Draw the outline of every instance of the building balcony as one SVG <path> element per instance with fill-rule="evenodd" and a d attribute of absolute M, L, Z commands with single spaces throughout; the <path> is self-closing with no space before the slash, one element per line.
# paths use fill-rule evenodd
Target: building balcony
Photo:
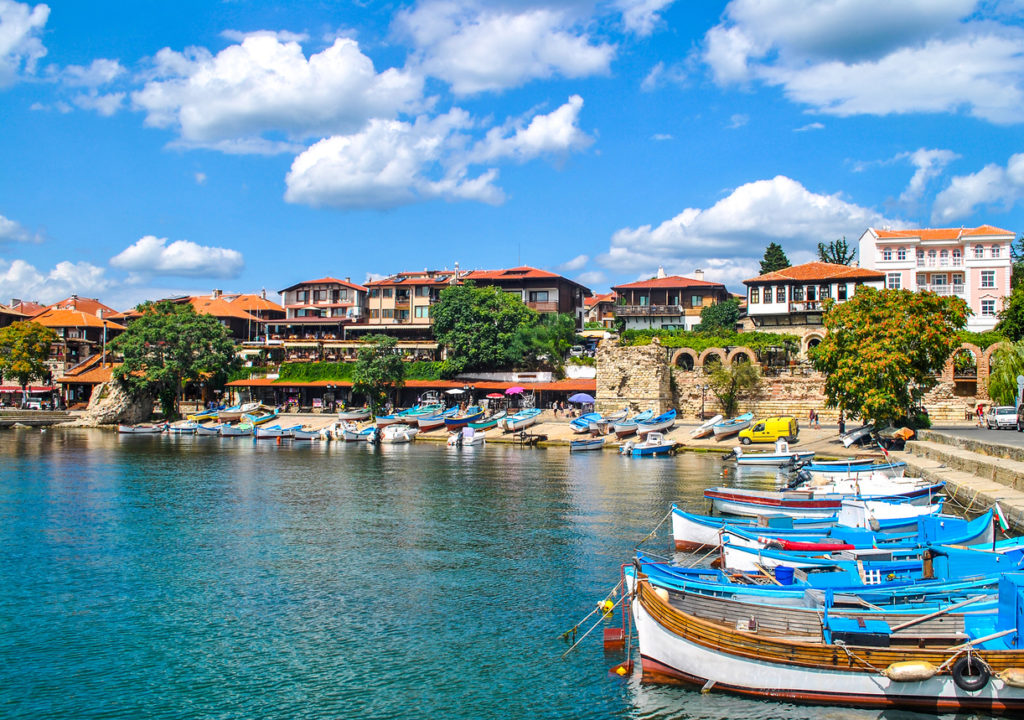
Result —
<path fill-rule="evenodd" d="M 684 308 L 680 305 L 616 305 L 613 313 L 616 317 L 639 316 L 682 316 L 684 313 Z"/>
<path fill-rule="evenodd" d="M 789 312 L 793 313 L 812 312 L 820 312 L 823 310 L 822 301 L 802 301 L 798 302 L 789 302 Z"/>
<path fill-rule="evenodd" d="M 551 301 L 544 301 L 542 302 L 538 301 L 536 302 L 526 302 L 525 304 L 530 308 L 540 313 L 554 313 L 558 311 L 558 303 Z"/>
<path fill-rule="evenodd" d="M 920 285 L 917 289 L 922 290 L 930 291 L 938 295 L 945 296 L 953 295 L 963 297 L 965 296 L 965 285 L 961 284 L 933 284 L 929 285 Z"/>

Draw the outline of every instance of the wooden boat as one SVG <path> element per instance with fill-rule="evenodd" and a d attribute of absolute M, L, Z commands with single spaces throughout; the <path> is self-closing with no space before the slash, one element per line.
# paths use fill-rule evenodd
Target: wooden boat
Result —
<path fill-rule="evenodd" d="M 843 459 L 834 461 L 817 461 L 811 462 L 804 466 L 803 470 L 816 476 L 825 477 L 867 477 L 877 473 L 882 473 L 895 477 L 904 475 L 906 468 L 906 463 L 901 461 L 894 461 L 880 462 L 872 460 Z"/>
<path fill-rule="evenodd" d="M 347 422 L 342 424 L 340 429 L 341 433 L 341 439 L 346 442 L 365 441 L 370 434 L 374 432 L 376 428 L 372 425 L 360 430 L 353 422 Z"/>
<path fill-rule="evenodd" d="M 265 439 L 288 438 L 292 436 L 293 431 L 302 429 L 300 425 L 288 426 L 286 427 L 279 424 L 269 425 L 254 425 L 254 437 L 257 439 Z"/>
<path fill-rule="evenodd" d="M 447 441 L 447 446 L 452 447 L 465 447 L 484 444 L 485 440 L 485 432 L 466 426 L 449 434 Z"/>
<path fill-rule="evenodd" d="M 636 433 L 639 423 L 648 421 L 653 417 L 654 413 L 653 409 L 648 409 L 632 417 L 613 424 L 612 429 L 618 439 L 630 436 Z"/>
<path fill-rule="evenodd" d="M 931 639 L 917 633 L 909 643 L 897 642 L 890 625 L 880 621 L 863 627 L 847 618 L 824 616 L 818 633 L 808 634 L 760 629 L 749 623 L 739 626 L 702 618 L 673 606 L 667 590 L 660 592 L 647 579 L 638 578 L 631 610 L 638 635 L 644 676 L 647 681 L 676 681 L 703 687 L 705 692 L 723 692 L 778 701 L 918 710 L 930 713 L 973 711 L 1012 715 L 1024 713 L 1024 651 L 1020 629 L 1024 621 L 1024 577 L 1010 573 L 1000 577 L 998 611 L 965 620 L 966 642 L 950 642 L 949 638 Z"/>
<path fill-rule="evenodd" d="M 583 440 L 575 440 L 570 442 L 570 452 L 579 452 L 597 450 L 602 450 L 604 446 L 605 440 L 603 437 Z"/>
<path fill-rule="evenodd" d="M 420 416 L 410 419 L 408 424 L 416 424 L 420 432 L 428 432 L 444 426 L 446 419 L 453 416 L 458 413 L 458 407 L 454 406 L 441 413 L 429 416 Z"/>
<path fill-rule="evenodd" d="M 375 418 L 375 423 L 379 429 L 391 424 L 403 423 L 412 425 L 414 420 L 423 417 L 430 417 L 442 412 L 444 408 L 442 404 L 438 403 L 433 403 L 429 404 L 420 404 L 399 412 L 394 413 L 387 415 L 380 415 Z"/>
<path fill-rule="evenodd" d="M 188 414 L 186 416 L 186 420 L 198 423 L 203 421 L 212 420 L 219 420 L 219 413 L 223 408 L 211 408 L 199 412 Z"/>
<path fill-rule="evenodd" d="M 354 408 L 343 410 L 338 412 L 337 417 L 338 421 L 364 421 L 370 418 L 371 411 L 369 407 L 365 406 L 358 408 Z"/>
<path fill-rule="evenodd" d="M 745 451 L 742 446 L 736 446 L 733 451 L 737 465 L 752 465 L 781 467 L 811 460 L 815 456 L 815 451 L 791 451 L 786 440 L 781 438 L 775 442 L 775 451 L 751 452 Z"/>
<path fill-rule="evenodd" d="M 213 424 L 198 424 L 194 433 L 198 436 L 215 436 L 220 434 L 221 423 L 215 423 Z"/>
<path fill-rule="evenodd" d="M 237 422 L 242 419 L 243 415 L 247 413 L 255 412 L 261 407 L 261 403 L 257 402 L 251 402 L 233 406 L 225 409 L 218 412 L 218 418 L 221 422 L 228 423 Z"/>
<path fill-rule="evenodd" d="M 703 423 L 697 427 L 690 431 L 690 436 L 695 439 L 698 439 L 707 437 L 713 433 L 713 427 L 724 420 L 724 416 L 718 414 Z"/>
<path fill-rule="evenodd" d="M 322 439 L 322 434 L 320 429 L 315 429 L 304 426 L 300 427 L 297 426 L 291 430 L 291 437 L 293 440 L 304 441 L 310 441 Z"/>
<path fill-rule="evenodd" d="M 476 421 L 468 422 L 468 426 L 476 430 L 486 430 L 498 426 L 499 422 L 503 420 L 507 415 L 507 410 L 501 410 Z"/>
<path fill-rule="evenodd" d="M 541 413 L 541 409 L 531 408 L 522 410 L 511 416 L 507 416 L 503 422 L 503 428 L 505 432 L 515 432 L 523 430 L 537 422 Z"/>
<path fill-rule="evenodd" d="M 873 424 L 866 424 L 842 435 L 841 440 L 844 446 L 848 448 L 855 443 L 862 441 L 869 437 L 874 428 Z"/>
<path fill-rule="evenodd" d="M 134 425 L 122 424 L 118 424 L 118 434 L 158 434 L 164 432 L 167 427 L 166 423 L 158 424 L 138 424 Z"/>
<path fill-rule="evenodd" d="M 651 432 L 658 432 L 663 433 L 668 431 L 674 426 L 677 414 L 675 408 L 670 410 L 652 419 L 643 421 L 638 421 L 636 431 L 639 437 L 643 438 L 647 434 Z"/>
<path fill-rule="evenodd" d="M 167 431 L 172 434 L 182 434 L 191 435 L 195 434 L 198 426 L 198 422 L 189 421 L 184 422 L 179 422 L 171 424 L 167 426 Z"/>
<path fill-rule="evenodd" d="M 220 426 L 219 433 L 222 437 L 229 437 L 252 436 L 254 427 L 251 423 L 244 422 L 235 424 L 225 423 Z"/>
<path fill-rule="evenodd" d="M 591 421 L 600 419 L 601 417 L 600 413 L 594 412 L 586 413 L 569 421 L 569 424 L 574 434 L 584 434 L 589 432 L 589 424 Z"/>
<path fill-rule="evenodd" d="M 719 440 L 736 434 L 750 426 L 753 422 L 754 414 L 748 412 L 731 419 L 721 421 L 712 427 L 712 431 L 716 440 Z"/>
<path fill-rule="evenodd" d="M 877 485 L 879 491 L 866 495 L 836 492 L 809 490 L 764 491 L 760 490 L 718 487 L 705 490 L 704 496 L 712 501 L 715 511 L 724 514 L 753 516 L 783 514 L 793 517 L 826 517 L 838 512 L 844 499 L 857 497 L 871 499 L 901 498 L 918 505 L 930 505 L 942 490 L 945 482 L 934 484 L 924 482 L 899 485 Z"/>
<path fill-rule="evenodd" d="M 451 431 L 465 427 L 469 422 L 478 420 L 482 418 L 484 414 L 484 410 L 478 406 L 471 406 L 463 413 L 457 414 L 444 418 L 444 423 L 447 430 Z"/>
<path fill-rule="evenodd" d="M 609 433 L 613 428 L 615 423 L 625 420 L 628 414 L 628 407 L 620 411 L 608 415 L 602 416 L 595 420 L 589 420 L 588 425 L 589 434 L 594 437 L 600 437 Z"/>
<path fill-rule="evenodd" d="M 621 454 L 628 455 L 635 457 L 664 455 L 673 452 L 676 445 L 676 443 L 666 440 L 661 432 L 651 431 L 645 435 L 643 440 L 637 443 L 629 442 L 623 445 L 620 451 Z"/>
<path fill-rule="evenodd" d="M 276 408 L 270 408 L 265 406 L 261 406 L 251 412 L 243 414 L 242 419 L 255 427 L 259 425 L 264 424 L 278 417 L 278 412 Z"/>
<path fill-rule="evenodd" d="M 399 444 L 414 441 L 419 429 L 404 423 L 395 423 L 387 426 L 380 431 L 379 442 L 382 444 Z"/>

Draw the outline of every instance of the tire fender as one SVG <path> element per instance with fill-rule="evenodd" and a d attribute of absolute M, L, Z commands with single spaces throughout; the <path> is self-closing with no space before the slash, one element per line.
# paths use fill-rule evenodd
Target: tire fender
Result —
<path fill-rule="evenodd" d="M 991 671 L 988 665 L 981 658 L 965 655 L 954 663 L 951 669 L 952 678 L 957 687 L 967 692 L 975 692 L 980 690 L 988 684 L 991 676 Z"/>

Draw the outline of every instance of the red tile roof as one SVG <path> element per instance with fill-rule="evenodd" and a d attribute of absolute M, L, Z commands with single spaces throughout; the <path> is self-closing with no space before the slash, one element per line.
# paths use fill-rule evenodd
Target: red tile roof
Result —
<path fill-rule="evenodd" d="M 881 280 L 885 279 L 885 273 L 858 267 L 820 262 L 812 262 L 772 272 L 744 281 L 745 284 L 754 283 L 787 282 L 804 282 L 847 279 L 852 280 Z"/>
<path fill-rule="evenodd" d="M 287 292 L 304 286 L 326 284 L 336 284 L 360 291 L 366 292 L 366 287 L 349 281 L 337 279 L 332 277 L 325 277 L 319 279 L 304 281 L 295 284 L 279 292 Z"/>
<path fill-rule="evenodd" d="M 16 304 L 12 303 L 11 308 L 12 309 L 29 317 L 32 317 L 46 311 L 48 307 L 34 302 L 21 300 Z"/>
<path fill-rule="evenodd" d="M 284 312 L 284 308 L 278 304 L 259 295 L 253 294 L 238 294 L 240 295 L 224 298 L 232 304 L 248 312 L 255 312 L 269 311 Z"/>
<path fill-rule="evenodd" d="M 72 296 L 49 306 L 50 309 L 58 309 L 77 310 L 95 315 L 98 311 L 102 311 L 104 317 L 115 314 L 115 310 L 94 298 L 88 298 Z"/>
<path fill-rule="evenodd" d="M 984 225 L 974 228 L 933 228 L 892 230 L 880 230 L 871 228 L 875 235 L 880 239 L 909 239 L 918 238 L 922 240 L 956 240 L 962 237 L 1001 235 L 1014 236 L 1012 232 L 989 225 Z"/>
<path fill-rule="evenodd" d="M 586 308 L 590 308 L 602 302 L 615 302 L 617 297 L 615 293 L 607 293 L 603 294 L 598 294 L 584 299 L 584 304 Z"/>
<path fill-rule="evenodd" d="M 124 326 L 108 318 L 102 319 L 91 313 L 73 310 L 49 309 L 32 319 L 43 326 L 54 328 L 79 327 L 91 327 L 100 328 L 105 325 L 108 329 L 125 330 Z"/>
<path fill-rule="evenodd" d="M 240 307 L 235 307 L 232 303 L 220 298 L 213 298 L 206 296 L 195 296 L 187 298 L 197 313 L 211 315 L 218 318 L 230 317 L 260 323 L 260 319 L 250 314 Z"/>
<path fill-rule="evenodd" d="M 679 276 L 666 276 L 668 277 L 657 278 L 614 286 L 612 289 L 616 291 L 624 290 L 641 289 L 682 288 L 713 288 L 725 290 L 725 286 L 720 283 L 716 283 Z"/>

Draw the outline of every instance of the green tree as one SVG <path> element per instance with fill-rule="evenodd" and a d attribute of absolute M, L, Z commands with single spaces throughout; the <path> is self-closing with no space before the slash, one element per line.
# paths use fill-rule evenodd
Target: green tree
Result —
<path fill-rule="evenodd" d="M 849 247 L 844 235 L 842 238 L 832 241 L 827 244 L 819 242 L 817 247 L 819 260 L 822 262 L 843 265 L 848 265 L 853 261 L 856 256 L 856 249 Z"/>
<path fill-rule="evenodd" d="M 510 367 L 520 361 L 524 347 L 516 338 L 521 328 L 535 326 L 538 321 L 538 314 L 523 303 L 519 297 L 505 292 L 496 287 L 477 287 L 471 281 L 461 285 L 449 286 L 442 291 L 439 300 L 432 308 L 434 335 L 438 342 L 447 349 L 446 374 L 450 376 L 469 370 L 488 370 Z"/>
<path fill-rule="evenodd" d="M 528 367 L 537 367 L 546 363 L 561 371 L 563 367 L 563 358 L 577 340 L 574 317 L 566 314 L 545 314 L 534 324 L 525 324 L 519 327 L 511 343 L 508 355 L 510 360 Z"/>
<path fill-rule="evenodd" d="M 988 381 L 987 391 L 990 398 L 998 404 L 1005 405 L 1015 405 L 1017 397 L 1017 377 L 1024 374 L 1024 342 L 1003 343 L 992 355 L 992 366 Z"/>
<path fill-rule="evenodd" d="M 393 337 L 382 335 L 366 336 L 366 341 L 371 344 L 360 348 L 353 372 L 353 391 L 365 396 L 374 416 L 387 401 L 389 393 L 404 386 L 405 364 L 396 348 L 397 340 Z"/>
<path fill-rule="evenodd" d="M 705 307 L 701 311 L 701 322 L 693 328 L 696 332 L 716 332 L 723 331 L 734 332 L 740 315 L 739 302 L 736 298 L 729 298 L 721 302 Z"/>
<path fill-rule="evenodd" d="M 123 364 L 117 368 L 116 377 L 135 397 L 156 396 L 166 418 L 177 417 L 179 400 L 187 382 L 223 379 L 238 366 L 236 350 L 224 325 L 211 315 L 198 314 L 189 303 L 145 302 L 136 308 L 142 315 L 130 323 L 126 331 L 108 343 L 108 347 L 123 357 Z"/>
<path fill-rule="evenodd" d="M 1018 236 L 1016 240 L 1011 243 L 1010 251 L 1012 262 L 1011 289 L 1016 289 L 1024 285 L 1024 234 Z"/>
<path fill-rule="evenodd" d="M 961 343 L 957 333 L 965 326 L 969 311 L 963 299 L 953 296 L 939 296 L 929 292 L 916 293 L 905 290 L 879 290 L 862 286 L 851 300 L 839 304 L 827 299 L 823 323 L 827 331 L 825 338 L 810 353 L 816 369 L 825 374 L 825 390 L 828 407 L 841 409 L 848 417 L 858 417 L 878 423 L 893 421 L 905 416 L 935 384 L 945 362 Z"/>
<path fill-rule="evenodd" d="M 760 369 L 750 362 L 736 362 L 728 367 L 720 363 L 716 364 L 708 379 L 708 384 L 718 399 L 726 416 L 732 417 L 740 398 L 756 395 L 760 388 L 761 382 Z"/>
<path fill-rule="evenodd" d="M 791 264 L 781 246 L 773 242 L 766 248 L 763 259 L 760 264 L 760 270 L 762 275 L 790 267 Z"/>
<path fill-rule="evenodd" d="M 13 378 L 22 389 L 23 402 L 27 397 L 27 387 L 33 377 L 44 379 L 50 371 L 44 362 L 49 358 L 51 345 L 58 337 L 52 329 L 31 321 L 20 321 L 0 329 L 0 374 L 9 378 Z"/>
<path fill-rule="evenodd" d="M 1009 298 L 1004 298 L 1004 306 L 998 315 L 999 320 L 994 330 L 1003 335 L 1013 343 L 1024 339 L 1024 285 L 1014 286 Z"/>

